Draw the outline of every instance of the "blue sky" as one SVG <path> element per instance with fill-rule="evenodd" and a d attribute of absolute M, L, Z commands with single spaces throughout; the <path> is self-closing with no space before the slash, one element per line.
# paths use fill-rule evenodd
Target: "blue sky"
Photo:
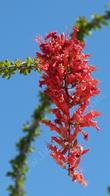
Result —
<path fill-rule="evenodd" d="M 86 52 L 91 54 L 90 63 L 96 65 L 98 71 L 93 75 L 101 81 L 100 86 L 101 90 L 101 94 L 92 101 L 91 107 L 101 112 L 102 116 L 98 119 L 98 123 L 101 128 L 100 134 L 93 129 L 88 129 L 90 137 L 89 141 L 85 145 L 89 146 L 91 150 L 83 159 L 81 165 L 89 185 L 86 189 L 77 183 L 73 183 L 65 171 L 58 166 L 51 158 L 46 147 L 46 143 L 50 141 L 50 132 L 48 128 L 43 126 L 42 129 L 42 133 L 38 140 L 34 144 L 36 150 L 29 158 L 30 170 L 27 176 L 26 186 L 27 196 L 33 196 L 37 195 L 42 196 L 57 196 L 80 196 L 107 196 L 106 188 L 110 183 L 110 157 L 109 153 L 110 143 L 110 92 L 109 88 L 110 68 L 110 26 L 105 27 L 99 31 L 93 32 L 92 36 L 86 39 Z M 108 2 L 105 0 L 97 1 L 79 0 L 75 1 L 71 0 L 66 1 L 62 0 L 53 1 L 49 0 L 44 1 L 42 0 L 9 0 L 11 1 L 4 0 L 0 0 L 0 60 L 6 59 L 13 60 L 19 58 L 23 60 L 28 56 L 34 57 L 36 52 L 38 49 L 37 45 L 34 40 L 37 34 L 45 35 L 48 32 L 52 31 L 65 32 L 70 31 L 78 16 L 85 16 L 90 19 L 91 14 L 96 13 L 100 14 L 104 12 L 104 5 Z M 0 196 L 8 196 L 6 188 L 11 182 L 10 178 L 5 177 L 5 173 L 10 169 L 9 160 L 14 157 L 16 153 L 15 148 L 15 144 L 22 135 L 21 129 L 23 124 L 30 119 L 31 114 L 38 103 L 38 97 L 37 93 L 39 90 L 38 83 L 39 77 L 37 73 L 31 73 L 30 75 L 24 76 L 17 74 L 8 80 L 0 78 L 0 130 L 1 134 L 0 141 L 0 152 L 1 156 L 0 167 Z"/>

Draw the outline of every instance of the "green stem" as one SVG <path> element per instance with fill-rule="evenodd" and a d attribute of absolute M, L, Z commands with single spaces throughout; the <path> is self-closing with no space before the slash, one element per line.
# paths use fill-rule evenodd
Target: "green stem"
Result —
<path fill-rule="evenodd" d="M 40 94 L 40 104 L 35 111 L 32 117 L 32 122 L 29 126 L 29 124 L 24 125 L 23 132 L 27 133 L 26 134 L 24 137 L 20 139 L 16 146 L 17 146 L 18 154 L 14 159 L 10 161 L 12 167 L 12 171 L 7 173 L 7 175 L 11 177 L 13 179 L 14 183 L 14 184 L 8 187 L 9 193 L 10 191 L 10 196 L 24 196 L 25 194 L 24 189 L 24 185 L 26 177 L 26 174 L 28 170 L 27 159 L 32 150 L 32 144 L 35 139 L 39 136 L 39 120 L 42 119 L 45 114 L 48 110 L 50 104 L 50 100 L 49 97 L 41 93 Z"/>
<path fill-rule="evenodd" d="M 102 15 L 98 15 L 94 14 L 92 20 L 90 22 L 85 18 L 87 17 L 80 17 L 77 19 L 76 24 L 79 28 L 79 33 L 78 31 L 77 38 L 80 40 L 84 40 L 85 36 L 89 36 L 90 35 L 92 30 L 100 29 L 103 25 L 104 26 L 108 25 L 108 20 L 110 20 L 110 12 L 109 10 L 107 11 Z"/>
<path fill-rule="evenodd" d="M 29 74 L 32 70 L 37 71 L 35 70 L 39 71 L 37 66 L 38 64 L 38 59 L 36 58 L 37 59 L 32 59 L 29 57 L 27 57 L 25 61 L 22 62 L 20 59 L 16 59 L 16 61 L 14 62 L 12 62 L 8 60 L 0 61 L 0 74 L 3 78 L 7 78 L 8 79 L 17 72 L 20 72 L 18 73 L 26 75 Z"/>

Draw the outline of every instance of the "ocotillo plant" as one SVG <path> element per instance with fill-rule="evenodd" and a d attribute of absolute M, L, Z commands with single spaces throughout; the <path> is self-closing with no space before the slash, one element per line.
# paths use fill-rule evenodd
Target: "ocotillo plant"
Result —
<path fill-rule="evenodd" d="M 37 108 L 32 116 L 33 118 L 32 123 L 27 124 L 23 127 L 23 131 L 26 135 L 20 139 L 16 146 L 18 150 L 18 155 L 12 160 L 10 162 L 12 166 L 12 170 L 7 175 L 12 177 L 14 184 L 9 186 L 10 196 L 23 196 L 25 191 L 24 190 L 24 184 L 27 170 L 28 170 L 26 161 L 28 156 L 31 151 L 32 143 L 36 138 L 39 134 L 39 122 L 44 122 L 49 125 L 53 130 L 51 122 L 43 121 L 45 113 L 49 111 L 51 103 L 53 102 L 59 106 L 58 101 L 56 102 L 55 98 L 52 98 L 49 93 L 45 94 L 40 92 L 40 104 Z M 62 161 L 63 158 L 68 166 L 68 173 L 72 178 L 74 180 L 79 180 L 82 184 L 86 184 L 83 178 L 82 174 L 79 174 L 75 171 L 79 163 L 80 158 L 85 151 L 83 150 L 82 146 L 79 146 L 76 139 L 77 132 L 81 132 L 85 139 L 87 139 L 87 134 L 80 129 L 84 124 L 84 120 L 86 121 L 86 117 L 89 118 L 88 127 L 90 122 L 93 126 L 97 125 L 91 119 L 99 114 L 94 112 L 88 114 L 89 116 L 85 116 L 85 120 L 80 112 L 84 111 L 78 111 L 81 114 L 78 114 L 81 118 L 77 117 L 77 113 L 73 116 L 73 120 L 73 121 L 68 124 L 72 124 L 78 128 L 75 133 L 71 131 L 73 134 L 73 139 L 69 144 L 68 139 L 71 135 L 70 130 L 68 127 L 65 138 L 60 132 L 60 139 L 56 137 L 52 137 L 53 140 L 58 143 L 64 145 L 61 150 L 65 150 L 68 155 L 66 159 L 55 146 L 49 145 L 49 147 L 52 151 L 51 155 L 55 158 L 58 163 L 65 167 L 64 163 Z M 2 77 L 9 78 L 18 71 L 22 74 L 29 74 L 32 70 L 37 71 L 41 71 L 41 56 L 37 55 L 37 58 L 32 59 L 29 57 L 23 62 L 18 59 L 14 62 L 10 62 L 9 60 L 5 60 L 0 63 L 0 74 Z M 89 22 L 85 17 L 79 17 L 76 23 L 79 30 L 77 34 L 77 41 L 74 37 L 74 42 L 77 42 L 76 47 L 84 47 L 78 40 L 84 40 L 85 36 L 90 34 L 92 30 L 100 28 L 104 25 L 106 25 L 108 20 L 110 19 L 110 11 L 106 11 L 104 15 L 94 15 L 93 19 Z M 68 91 L 71 86 L 76 88 L 74 82 L 66 84 L 66 73 L 63 75 L 62 86 L 63 92 L 65 96 L 69 96 L 69 104 L 73 101 L 73 104 L 81 104 L 79 100 L 75 100 L 75 94 L 73 99 L 70 98 L 72 96 Z M 60 127 L 62 122 L 66 127 L 70 120 L 69 116 L 69 120 L 65 110 L 62 117 L 62 113 L 58 110 L 51 111 L 55 114 L 57 118 L 58 112 L 61 117 L 61 122 L 58 122 L 58 118 L 55 119 L 55 121 Z M 76 68 L 77 77 L 73 79 L 78 81 L 79 83 L 82 78 L 78 79 L 78 71 Z M 72 74 L 71 66 L 66 71 L 68 73 Z M 74 120 L 78 118 L 79 126 L 77 125 Z M 56 34 L 54 34 L 53 37 L 49 37 L 54 41 Z M 71 34 L 71 38 L 68 42 L 73 39 L 73 34 Z M 65 71 L 63 66 L 62 67 L 62 72 Z M 44 56 L 49 54 L 44 52 Z M 75 158 L 72 156 L 74 151 Z M 79 60 L 84 61 L 84 58 Z M 82 122 L 79 121 L 82 117 Z M 69 58 L 72 58 L 71 54 Z M 64 61 L 67 61 L 66 57 Z M 79 64 L 82 62 L 78 62 L 78 66 Z M 90 69 L 87 73 L 89 74 Z M 93 84 L 96 85 L 97 82 Z M 80 51 L 76 51 L 76 53 Z M 65 116 L 64 118 L 64 114 L 66 114 Z M 74 158 L 74 163 L 73 161 Z"/>

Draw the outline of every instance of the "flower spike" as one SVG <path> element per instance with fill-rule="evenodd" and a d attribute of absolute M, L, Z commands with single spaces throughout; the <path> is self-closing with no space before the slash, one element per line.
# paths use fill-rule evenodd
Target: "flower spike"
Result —
<path fill-rule="evenodd" d="M 101 114 L 96 111 L 91 111 L 85 112 L 90 102 L 90 98 L 96 95 L 100 92 L 97 87 L 98 81 L 91 76 L 91 72 L 95 71 L 95 67 L 88 65 L 88 60 L 86 59 L 90 56 L 87 54 L 83 54 L 82 50 L 84 49 L 84 42 L 78 41 L 76 37 L 78 30 L 76 26 L 70 38 L 63 34 L 59 35 L 55 32 L 51 32 L 46 36 L 45 41 L 41 42 L 40 38 L 39 46 L 42 53 L 37 53 L 37 57 L 39 58 L 39 67 L 43 72 L 42 79 L 40 82 L 40 86 L 46 85 L 45 86 L 44 94 L 45 93 L 50 96 L 52 102 L 55 106 L 51 111 L 55 116 L 54 122 L 47 120 L 42 120 L 41 122 L 50 127 L 51 131 L 56 131 L 57 135 L 51 137 L 52 144 L 49 144 L 48 147 L 51 152 L 51 155 L 58 164 L 64 169 L 68 170 L 68 174 L 72 179 L 73 181 L 77 181 L 83 185 L 88 185 L 84 178 L 83 174 L 79 172 L 79 164 L 83 155 L 87 153 L 90 149 L 84 149 L 77 139 L 78 134 L 81 134 L 85 140 L 88 140 L 88 133 L 84 131 L 84 127 L 94 127 L 98 130 L 97 122 L 93 120 L 93 119 Z"/>

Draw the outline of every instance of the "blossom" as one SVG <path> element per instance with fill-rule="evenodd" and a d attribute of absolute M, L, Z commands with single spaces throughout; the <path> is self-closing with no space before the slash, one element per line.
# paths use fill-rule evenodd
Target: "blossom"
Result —
<path fill-rule="evenodd" d="M 87 58 L 91 55 L 87 54 L 84 54 L 83 51 L 85 44 L 75 38 L 79 28 L 75 27 L 71 36 L 72 37 L 68 37 L 63 33 L 59 35 L 55 32 L 51 32 L 46 36 L 45 40 L 41 41 L 43 39 L 38 39 L 38 43 L 41 51 L 41 53 L 37 52 L 37 58 L 39 58 L 39 69 L 43 71 L 42 79 L 40 81 L 40 87 L 45 86 L 44 93 L 50 96 L 51 100 L 55 107 L 50 111 L 55 115 L 54 123 L 50 120 L 41 120 L 41 122 L 50 127 L 50 131 L 56 131 L 57 135 L 51 137 L 51 144 L 48 145 L 49 150 L 51 151 L 51 155 L 58 164 L 64 169 L 68 170 L 68 174 L 72 179 L 73 181 L 77 181 L 83 185 L 88 185 L 84 178 L 83 174 L 79 172 L 79 166 L 82 156 L 87 153 L 90 149 L 85 149 L 79 142 L 77 138 L 78 134 L 81 134 L 85 140 L 88 140 L 88 133 L 83 129 L 86 127 L 94 127 L 98 130 L 97 122 L 93 120 L 101 114 L 96 111 L 90 110 L 92 111 L 85 112 L 90 102 L 90 98 L 96 95 L 100 92 L 97 86 L 99 81 L 95 79 L 90 74 L 97 69 L 92 65 L 88 65 L 88 61 Z"/>

